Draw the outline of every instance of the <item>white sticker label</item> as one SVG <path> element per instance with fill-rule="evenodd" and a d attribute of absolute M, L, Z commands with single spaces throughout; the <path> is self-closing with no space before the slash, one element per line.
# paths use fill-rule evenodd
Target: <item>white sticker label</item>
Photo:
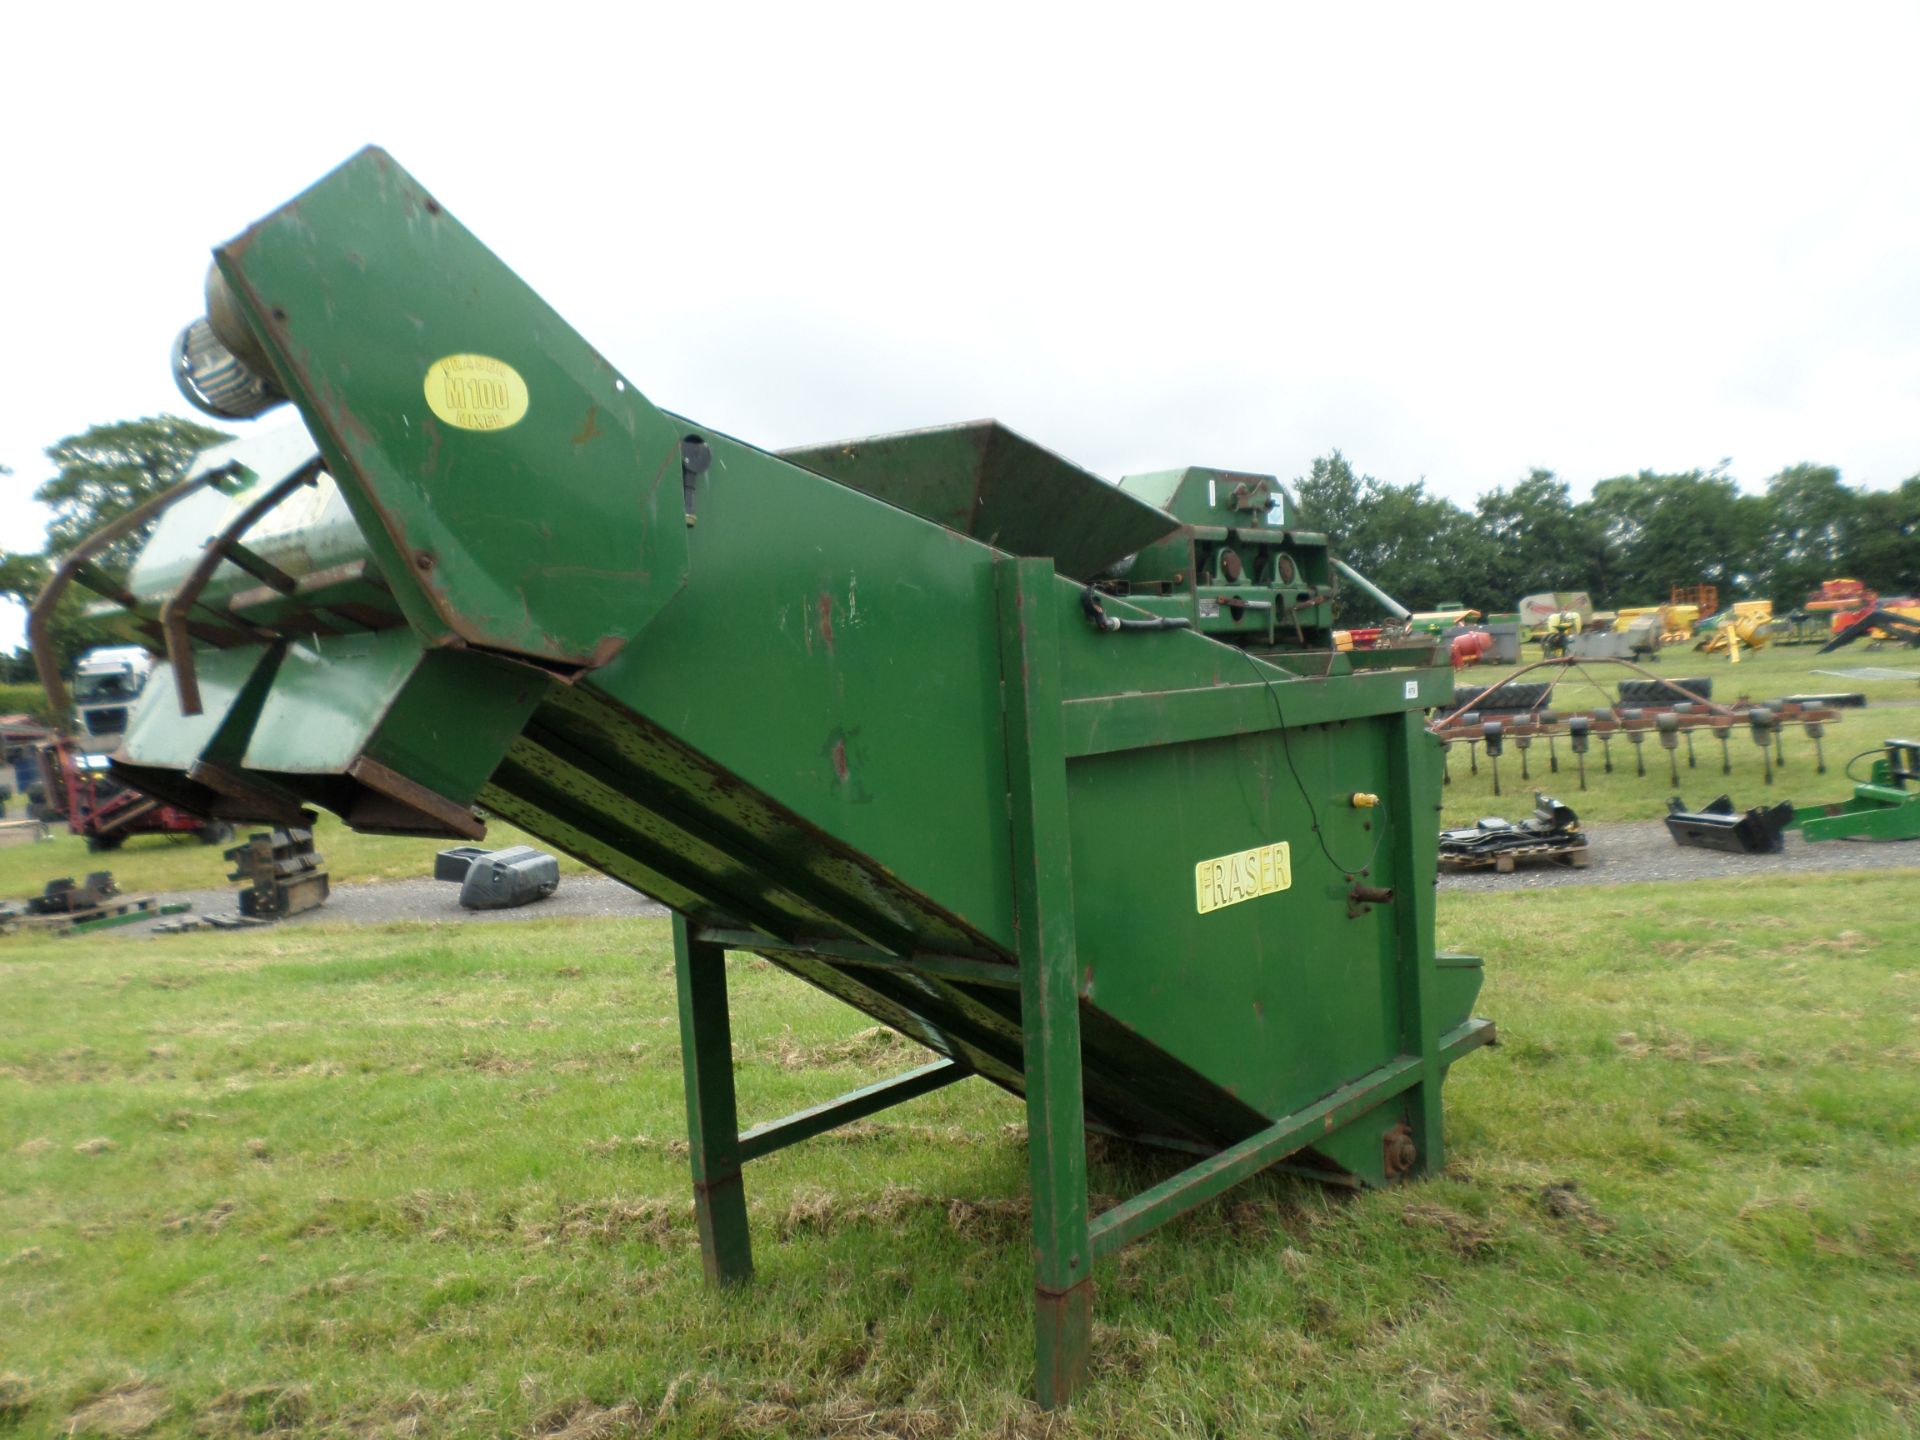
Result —
<path fill-rule="evenodd" d="M 1419 696 L 1419 683 L 1414 680 L 1409 680 L 1404 683 L 1404 698 L 1408 700 L 1417 700 Z"/>

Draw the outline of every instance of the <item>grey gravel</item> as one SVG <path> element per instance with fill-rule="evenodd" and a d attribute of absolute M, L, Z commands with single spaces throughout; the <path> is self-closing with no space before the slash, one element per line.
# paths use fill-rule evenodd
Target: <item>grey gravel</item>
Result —
<path fill-rule="evenodd" d="M 1589 823 L 1590 866 L 1576 870 L 1556 864 L 1523 865 L 1508 875 L 1486 870 L 1441 873 L 1442 890 L 1506 890 L 1578 885 L 1710 880 L 1798 872 L 1920 867 L 1920 843 L 1806 842 L 1790 832 L 1784 854 L 1764 856 L 1742 856 L 1675 846 L 1662 822 Z M 518 909 L 468 912 L 456 903 L 460 887 L 427 878 L 335 885 L 327 905 L 280 923 L 292 926 L 316 924 L 377 924 L 426 921 L 463 925 L 572 917 L 597 918 L 665 917 L 669 912 L 656 901 L 608 877 L 592 873 L 565 875 L 553 897 Z M 193 916 L 237 911 L 237 889 L 172 892 L 162 899 L 190 901 Z M 99 932 L 104 936 L 132 938 L 153 933 L 149 922 Z"/>
<path fill-rule="evenodd" d="M 1675 845 L 1663 821 L 1582 824 L 1589 839 L 1590 865 L 1578 870 L 1555 863 L 1524 865 L 1505 875 L 1491 869 L 1441 873 L 1441 890 L 1508 890 L 1570 885 L 1712 880 L 1807 872 L 1889 868 L 1920 868 L 1920 842 L 1877 843 L 1830 841 L 1809 844 L 1795 832 L 1788 832 L 1785 851 L 1775 855 L 1737 855 Z"/>
<path fill-rule="evenodd" d="M 470 911 L 458 906 L 459 885 L 427 879 L 410 879 L 334 885 L 327 904 L 278 923 L 289 926 L 312 924 L 379 924 L 422 920 L 455 924 L 480 924 L 554 918 L 607 918 L 662 917 L 669 913 L 664 906 L 618 881 L 599 874 L 563 874 L 558 890 L 551 897 L 517 909 Z M 231 913 L 238 909 L 238 889 L 187 891 L 165 895 L 164 900 L 188 900 L 193 906 L 190 916 Z M 129 926 L 122 934 L 146 930 L 146 926 Z"/>

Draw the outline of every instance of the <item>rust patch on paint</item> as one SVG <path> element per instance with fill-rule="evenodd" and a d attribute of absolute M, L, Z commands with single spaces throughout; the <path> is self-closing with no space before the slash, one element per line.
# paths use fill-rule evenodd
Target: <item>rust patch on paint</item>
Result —
<path fill-rule="evenodd" d="M 837 778 L 842 784 L 850 778 L 845 739 L 835 739 L 831 747 L 831 757 Z"/>
<path fill-rule="evenodd" d="M 819 627 L 821 637 L 829 653 L 834 651 L 834 636 L 832 620 L 833 600 L 830 592 L 822 591 L 818 597 L 817 608 Z"/>
<path fill-rule="evenodd" d="M 602 433 L 598 421 L 598 405 L 590 405 L 581 427 L 571 438 L 571 443 L 577 446 L 585 444 L 599 437 Z"/>

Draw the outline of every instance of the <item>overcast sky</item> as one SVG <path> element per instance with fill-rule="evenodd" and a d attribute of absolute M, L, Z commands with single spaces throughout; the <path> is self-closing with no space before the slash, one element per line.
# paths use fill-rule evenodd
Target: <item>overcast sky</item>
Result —
<path fill-rule="evenodd" d="M 1732 464 L 1747 485 L 1803 458 L 1841 465 L 1848 481 L 1884 487 L 1920 470 L 1920 85 L 1920 6 L 1904 5 L 992 6 L 454 5 L 9 6 L 0 22 L 0 230 L 6 254 L 0 386 L 0 547 L 37 548 L 45 446 L 92 423 L 185 408 L 166 373 L 172 334 L 198 311 L 207 252 L 368 142 L 382 144 L 658 403 L 767 448 L 991 415 L 1104 475 L 1202 462 L 1296 475 L 1333 446 L 1382 479 L 1418 480 L 1461 502 L 1543 465 L 1584 487 L 1613 473 Z M 0 616 L 0 645 L 18 642 L 17 617 Z"/>

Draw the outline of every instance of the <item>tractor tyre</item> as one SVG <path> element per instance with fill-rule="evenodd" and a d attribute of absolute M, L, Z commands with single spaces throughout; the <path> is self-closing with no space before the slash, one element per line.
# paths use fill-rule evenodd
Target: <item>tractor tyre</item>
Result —
<path fill-rule="evenodd" d="M 222 820 L 215 820 L 204 823 L 193 832 L 202 845 L 211 846 L 221 845 L 232 839 L 234 832 L 230 823 Z"/>
<path fill-rule="evenodd" d="M 1621 681 L 1618 687 L 1618 702 L 1624 705 L 1663 706 L 1675 703 L 1687 703 L 1694 696 L 1711 701 L 1712 681 L 1710 677 L 1685 677 L 1676 681 L 1644 679 Z M 1692 696 L 1681 693 L 1681 689 L 1692 692 Z"/>
<path fill-rule="evenodd" d="M 1509 683 L 1498 686 L 1474 707 L 1481 711 L 1522 711 L 1545 705 L 1551 698 L 1552 683 Z M 1486 687 L 1470 685 L 1455 685 L 1452 709 L 1457 710 L 1475 700 Z"/>
<path fill-rule="evenodd" d="M 97 853 L 117 850 L 123 845 L 127 836 L 122 833 L 110 833 L 106 834 L 91 834 L 86 837 L 86 846 L 88 851 Z"/>

